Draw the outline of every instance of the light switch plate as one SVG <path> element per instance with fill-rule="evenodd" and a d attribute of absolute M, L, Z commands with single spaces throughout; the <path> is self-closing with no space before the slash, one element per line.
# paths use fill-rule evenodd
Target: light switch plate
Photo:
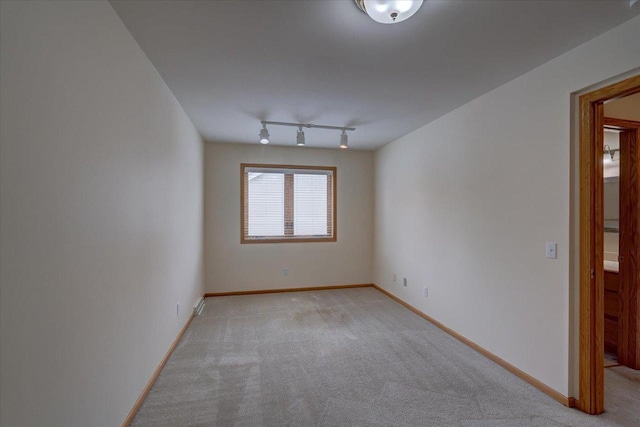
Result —
<path fill-rule="evenodd" d="M 551 259 L 557 259 L 557 243 L 555 242 L 547 242 L 546 245 L 546 258 Z"/>

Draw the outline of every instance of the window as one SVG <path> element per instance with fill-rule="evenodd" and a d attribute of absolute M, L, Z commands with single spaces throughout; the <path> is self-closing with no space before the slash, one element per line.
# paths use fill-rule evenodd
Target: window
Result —
<path fill-rule="evenodd" d="M 336 242 L 336 167 L 266 165 L 256 164 L 241 164 L 241 216 L 242 236 L 241 243 L 294 242 Z"/>

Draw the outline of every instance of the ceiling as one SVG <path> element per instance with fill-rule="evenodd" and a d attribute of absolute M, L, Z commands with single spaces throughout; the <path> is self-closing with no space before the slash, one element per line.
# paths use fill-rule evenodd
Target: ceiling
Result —
<path fill-rule="evenodd" d="M 186 111 L 205 140 L 213 142 L 257 143 L 261 120 L 297 122 L 356 127 L 349 135 L 349 147 L 357 149 L 376 149 L 610 29 L 638 15 L 640 7 L 629 8 L 629 0 L 545 1 L 504 0 L 500 1 L 425 1 L 418 13 L 406 21 L 395 25 L 378 24 L 361 12 L 351 0 L 296 1 L 184 1 L 110 0 L 113 7 Z M 309 128 L 306 132 L 307 146 L 337 148 L 340 132 Z M 270 127 L 272 145 L 295 145 L 295 128 Z"/>
<path fill-rule="evenodd" d="M 617 118 L 619 119 L 636 121 L 640 122 L 640 92 L 632 95 L 610 101 L 604 104 L 604 113 L 605 117 Z"/>

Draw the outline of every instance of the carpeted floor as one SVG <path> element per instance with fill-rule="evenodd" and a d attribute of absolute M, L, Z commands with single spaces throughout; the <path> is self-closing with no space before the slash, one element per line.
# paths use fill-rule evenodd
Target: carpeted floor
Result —
<path fill-rule="evenodd" d="M 609 413 L 595 418 L 565 407 L 437 328 L 373 288 L 351 289 L 208 298 L 203 314 L 195 318 L 133 421 L 133 426 L 356 426 L 374 425 L 397 426 L 579 426 L 630 425 Z"/>
<path fill-rule="evenodd" d="M 605 368 L 605 410 L 608 412 L 602 416 L 608 420 L 618 425 L 640 426 L 640 371 L 631 369 L 625 366 L 618 365 Z"/>

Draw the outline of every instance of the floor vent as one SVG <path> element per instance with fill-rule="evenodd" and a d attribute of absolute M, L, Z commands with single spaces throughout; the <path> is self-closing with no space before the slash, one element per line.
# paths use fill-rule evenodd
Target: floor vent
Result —
<path fill-rule="evenodd" d="M 202 313 L 205 303 L 204 298 L 200 298 L 200 299 L 194 308 L 194 315 L 199 315 Z"/>

